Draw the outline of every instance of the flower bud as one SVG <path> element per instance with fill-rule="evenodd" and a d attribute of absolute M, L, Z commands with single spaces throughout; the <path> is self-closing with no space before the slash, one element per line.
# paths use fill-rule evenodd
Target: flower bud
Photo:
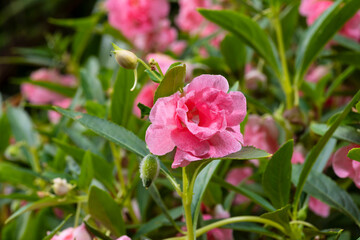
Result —
<path fill-rule="evenodd" d="M 18 143 L 11 145 L 9 145 L 6 149 L 4 154 L 7 159 L 15 161 L 16 160 L 24 160 L 25 158 L 25 157 L 21 149 L 22 146 L 24 146 L 24 142 L 18 142 Z"/>
<path fill-rule="evenodd" d="M 63 196 L 67 194 L 72 187 L 72 185 L 67 183 L 66 179 L 56 178 L 54 179 L 53 180 L 53 185 L 52 187 L 56 195 L 61 196 Z"/>
<path fill-rule="evenodd" d="M 123 50 L 115 50 L 115 58 L 119 65 L 126 69 L 136 69 L 137 65 L 137 56 L 133 53 L 127 50 L 121 49 Z"/>
<path fill-rule="evenodd" d="M 148 154 L 148 155 L 144 157 L 140 164 L 140 178 L 142 179 L 143 185 L 146 188 L 148 188 L 157 177 L 159 173 L 159 170 L 160 166 L 158 157 L 154 155 L 150 154 Z"/>

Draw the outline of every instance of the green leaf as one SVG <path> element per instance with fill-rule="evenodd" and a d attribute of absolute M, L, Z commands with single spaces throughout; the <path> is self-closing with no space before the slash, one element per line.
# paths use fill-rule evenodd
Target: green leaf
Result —
<path fill-rule="evenodd" d="M 88 202 L 89 208 L 89 212 L 92 217 L 99 221 L 115 235 L 120 236 L 125 234 L 125 227 L 124 222 L 122 216 L 122 210 L 108 193 L 93 185 L 90 190 Z"/>
<path fill-rule="evenodd" d="M 142 224 L 133 237 L 133 239 L 137 239 L 141 237 L 142 236 L 146 235 L 146 234 L 158 229 L 165 224 L 169 222 L 167 218 L 164 214 L 162 214 L 152 219 L 146 223 Z M 176 219 L 180 217 L 183 213 L 183 211 L 182 207 L 179 207 L 169 210 L 169 213 L 172 219 Z"/>
<path fill-rule="evenodd" d="M 163 79 L 159 85 L 155 93 L 154 100 L 154 104 L 158 98 L 165 97 L 169 96 L 178 91 L 184 87 L 186 72 L 186 66 L 187 65 L 183 64 L 174 67 L 167 71 Z"/>
<path fill-rule="evenodd" d="M 299 5 L 298 1 L 293 3 L 289 4 L 284 10 L 280 12 L 281 24 L 282 32 L 286 34 L 283 35 L 284 46 L 287 50 L 292 42 L 293 37 L 294 39 L 294 34 L 297 28 L 298 21 L 299 17 Z"/>
<path fill-rule="evenodd" d="M 19 167 L 14 164 L 5 162 L 0 162 L 0 182 L 3 182 L 10 183 L 13 185 L 23 185 L 36 190 L 36 186 L 34 186 L 34 182 L 37 177 L 40 177 L 34 172 L 30 171 L 30 170 Z"/>
<path fill-rule="evenodd" d="M 289 204 L 275 211 L 267 213 L 261 215 L 262 218 L 268 219 L 276 222 L 283 226 L 286 230 L 287 232 L 291 232 L 291 228 L 289 222 L 290 222 L 289 215 L 290 206 Z"/>
<path fill-rule="evenodd" d="M 283 238 L 279 235 L 267 229 L 266 228 L 253 223 L 247 222 L 237 222 L 239 223 L 234 223 L 225 225 L 220 228 L 231 229 L 238 231 L 249 232 L 251 232 L 256 233 L 263 236 L 268 236 L 274 239 L 281 239 Z M 206 221 L 206 225 L 208 225 L 208 223 L 216 221 L 217 220 L 209 220 L 211 221 Z"/>
<path fill-rule="evenodd" d="M 94 132 L 112 142 L 142 157 L 146 156 L 150 151 L 146 148 L 146 144 L 134 134 L 126 129 L 120 126 L 106 120 L 102 119 L 86 114 L 63 109 L 58 107 L 54 107 L 54 109 L 65 116 L 69 117 L 80 123 Z"/>
<path fill-rule="evenodd" d="M 129 119 L 129 115 L 131 115 L 132 106 L 131 104 L 134 97 L 134 92 L 130 92 L 134 79 L 134 71 L 123 68 L 119 68 L 113 89 L 113 93 L 111 99 L 111 120 L 116 123 L 123 126 L 127 126 L 127 123 Z"/>
<path fill-rule="evenodd" d="M 237 37 L 244 41 L 246 44 L 250 46 L 264 58 L 270 65 L 279 76 L 280 72 L 280 69 L 276 51 L 274 46 L 265 32 L 255 21 L 248 17 L 242 14 L 227 10 L 214 10 L 200 9 L 199 12 L 207 19 L 215 23 L 224 29 L 232 33 Z"/>
<path fill-rule="evenodd" d="M 220 161 L 218 160 L 214 160 L 202 169 L 196 178 L 194 187 L 193 192 L 194 194 L 192 198 L 191 209 L 193 224 L 194 232 L 197 228 L 198 218 L 199 216 L 201 203 L 206 189 L 212 177 L 220 163 Z"/>
<path fill-rule="evenodd" d="M 0 154 L 2 154 L 5 150 L 6 148 L 9 144 L 9 142 L 11 134 L 11 128 L 6 114 L 2 114 L 1 116 L 0 114 L 0 133 L 1 131 L 0 138 Z M 0 102 L 0 109 L 2 108 L 1 101 Z"/>
<path fill-rule="evenodd" d="M 348 65 L 352 65 L 356 67 L 356 68 L 360 68 L 360 52 L 354 52 L 350 51 L 352 52 L 341 52 L 334 55 L 326 56 L 326 58 L 329 58 L 334 61 L 337 61 L 343 64 Z"/>
<path fill-rule="evenodd" d="M 65 224 L 72 215 L 73 214 L 69 214 L 58 226 L 45 237 L 44 236 L 43 240 L 51 240 L 54 235 L 55 237 L 55 235 Z"/>
<path fill-rule="evenodd" d="M 250 199 L 263 208 L 268 211 L 275 211 L 276 209 L 265 199 L 261 196 L 254 192 L 249 190 L 246 188 L 242 186 L 235 186 L 227 182 L 223 179 L 219 177 L 214 175 L 212 178 L 212 181 L 227 189 L 243 195 Z"/>
<path fill-rule="evenodd" d="M 147 106 L 141 103 L 138 103 L 137 107 L 141 110 L 141 119 L 145 118 L 144 117 L 149 115 L 151 110 L 152 109 Z"/>
<path fill-rule="evenodd" d="M 16 141 L 25 141 L 28 145 L 32 146 L 36 146 L 38 143 L 38 137 L 35 131 L 34 130 L 32 122 L 30 117 L 29 116 L 23 109 L 19 108 L 14 108 L 9 106 L 8 109 L 8 119 L 10 123 L 11 129 Z"/>
<path fill-rule="evenodd" d="M 34 81 L 28 78 L 23 78 L 25 79 L 15 79 L 15 83 L 28 84 L 39 86 L 41 87 L 60 94 L 67 97 L 72 97 L 75 95 L 76 89 L 74 88 L 64 86 L 60 84 L 55 83 L 48 81 Z"/>
<path fill-rule="evenodd" d="M 291 184 L 291 160 L 293 152 L 293 140 L 289 140 L 275 153 L 269 162 L 264 173 L 263 178 L 262 184 L 265 192 L 268 196 L 275 207 L 279 209 L 283 207 L 288 204 L 289 200 Z"/>
<path fill-rule="evenodd" d="M 85 190 L 88 188 L 91 182 L 94 175 L 94 171 L 91 157 L 91 153 L 88 149 L 84 155 L 84 157 L 82 161 L 81 170 L 78 182 L 79 187 Z"/>
<path fill-rule="evenodd" d="M 81 84 L 82 87 L 85 95 L 88 100 L 95 100 L 100 103 L 104 103 L 105 99 L 104 98 L 101 82 L 97 79 L 97 77 L 91 74 L 90 75 L 90 71 L 84 68 L 80 70 Z"/>
<path fill-rule="evenodd" d="M 113 172 L 113 166 L 104 159 L 101 157 L 92 153 L 91 154 L 91 159 L 94 172 L 94 177 L 97 179 L 106 186 L 109 190 L 114 191 L 115 191 L 114 185 L 113 182 L 114 180 L 112 172 Z M 76 162 L 80 165 L 82 165 L 82 162 L 85 156 L 86 152 L 85 150 L 69 145 L 66 143 L 62 141 L 57 139 L 53 139 L 56 145 L 60 147 L 65 153 L 73 157 Z"/>
<path fill-rule="evenodd" d="M 296 70 L 295 83 L 300 85 L 302 79 L 310 65 L 316 57 L 324 47 L 331 39 L 353 15 L 357 12 L 360 7 L 360 1 L 356 0 L 351 0 L 347 1 L 343 0 L 338 0 L 325 11 L 307 31 L 297 51 L 298 53 L 296 60 Z"/>
<path fill-rule="evenodd" d="M 339 126 L 334 133 L 333 136 L 335 138 L 358 144 L 360 144 L 360 134 L 356 129 L 356 128 L 349 126 Z M 329 127 L 327 124 L 311 123 L 310 128 L 311 130 L 317 134 L 322 135 L 322 136 L 328 131 Z"/>
<path fill-rule="evenodd" d="M 86 112 L 91 115 L 101 118 L 105 118 L 107 113 L 106 110 L 107 112 L 106 106 L 103 105 L 94 101 L 86 101 L 85 106 Z"/>
<path fill-rule="evenodd" d="M 350 159 L 357 161 L 359 161 L 360 163 L 360 148 L 354 148 L 350 150 L 347 155 Z"/>
<path fill-rule="evenodd" d="M 324 174 L 312 171 L 309 176 L 304 186 L 304 191 L 312 196 L 333 207 L 340 211 L 349 217 L 360 227 L 360 213 L 359 209 L 356 205 L 351 197 L 345 190 L 341 188 L 330 178 Z M 293 180 L 295 184 L 297 179 L 300 174 L 301 166 L 294 166 L 294 175 Z"/>
<path fill-rule="evenodd" d="M 337 42 L 336 43 L 340 45 L 356 52 L 360 52 L 360 44 L 356 41 L 347 37 L 345 37 L 341 35 L 338 34 L 334 36 L 333 40 Z"/>
<path fill-rule="evenodd" d="M 256 147 L 250 146 L 244 146 L 240 151 L 230 154 L 221 158 L 217 158 L 215 159 L 224 160 L 247 160 L 264 158 L 271 157 L 272 155 L 263 150 L 255 148 Z"/>
<path fill-rule="evenodd" d="M 95 228 L 90 225 L 87 221 L 84 221 L 84 223 L 86 227 L 86 229 L 90 232 L 95 236 L 101 239 L 102 240 L 113 240 L 109 237 L 108 237 L 104 234 Z"/>
<path fill-rule="evenodd" d="M 162 77 L 160 73 L 154 70 L 151 70 L 151 71 L 147 69 L 145 69 L 145 73 L 148 75 L 151 80 L 157 83 L 160 83 L 160 80 L 158 79 L 162 79 Z"/>
<path fill-rule="evenodd" d="M 86 196 L 76 196 L 78 197 L 64 199 L 63 197 L 59 198 L 49 197 L 44 198 L 32 203 L 30 203 L 22 207 L 14 213 L 7 219 L 5 223 L 7 224 L 8 223 L 17 217 L 26 212 L 34 210 L 41 209 L 48 207 L 63 205 L 66 205 L 81 202 L 85 202 L 86 200 Z"/>
<path fill-rule="evenodd" d="M 222 54 L 224 58 L 226 63 L 229 67 L 233 73 L 238 73 L 243 70 L 244 67 L 246 63 L 246 51 L 245 44 L 238 38 L 232 35 L 227 34 L 221 43 L 220 48 Z"/>

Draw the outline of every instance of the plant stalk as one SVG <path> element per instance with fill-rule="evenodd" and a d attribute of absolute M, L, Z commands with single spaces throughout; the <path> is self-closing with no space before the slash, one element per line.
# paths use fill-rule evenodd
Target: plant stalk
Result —
<path fill-rule="evenodd" d="M 190 186 L 190 180 L 188 175 L 186 171 L 186 167 L 182 167 L 183 187 L 183 191 L 182 198 L 185 215 L 187 231 L 186 239 L 189 240 L 194 240 L 195 238 L 193 227 L 191 210 L 192 194 L 193 196 L 192 189 Z"/>

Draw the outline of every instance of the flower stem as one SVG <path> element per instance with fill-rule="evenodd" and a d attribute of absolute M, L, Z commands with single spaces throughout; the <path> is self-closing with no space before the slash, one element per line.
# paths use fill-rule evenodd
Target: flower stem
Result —
<path fill-rule="evenodd" d="M 272 8 L 272 9 L 274 17 L 273 21 L 277 39 L 278 47 L 282 68 L 282 76 L 280 76 L 280 82 L 286 96 L 286 105 L 287 109 L 293 108 L 292 107 L 292 89 L 288 69 L 285 51 L 283 39 L 283 35 L 282 28 L 279 16 L 279 8 L 275 7 Z"/>
<path fill-rule="evenodd" d="M 159 83 L 163 80 L 156 75 L 156 73 L 155 75 L 151 69 L 142 59 L 138 58 L 137 61 L 143 65 L 157 80 L 158 84 Z"/>
<path fill-rule="evenodd" d="M 183 187 L 183 191 L 182 198 L 185 215 L 186 220 L 187 232 L 187 240 L 194 240 L 195 238 L 193 227 L 191 210 L 192 194 L 193 196 L 192 189 L 190 186 L 190 181 L 189 176 L 186 171 L 186 167 L 182 167 Z"/>
<path fill-rule="evenodd" d="M 82 204 L 80 200 L 77 204 L 75 219 L 74 224 L 74 228 L 75 228 L 79 225 L 79 221 L 81 209 L 81 206 Z"/>

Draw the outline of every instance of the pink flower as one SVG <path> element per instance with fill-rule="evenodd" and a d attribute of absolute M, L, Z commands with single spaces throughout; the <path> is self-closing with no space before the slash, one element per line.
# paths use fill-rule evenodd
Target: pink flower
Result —
<path fill-rule="evenodd" d="M 116 240 L 130 240 L 132 239 L 125 235 L 123 236 L 122 236 Z"/>
<path fill-rule="evenodd" d="M 247 64 L 245 68 L 245 76 L 246 88 L 251 90 L 255 90 L 256 89 L 260 86 L 265 84 L 267 80 L 267 77 L 261 72 L 255 68 L 251 68 L 253 67 L 249 64 Z"/>
<path fill-rule="evenodd" d="M 207 232 L 207 239 L 210 240 L 233 240 L 232 229 L 224 229 L 216 228 Z M 221 205 L 216 205 L 214 213 L 214 216 L 213 216 L 209 214 L 203 214 L 203 219 L 205 220 L 218 219 L 229 218 L 230 216 L 230 214 L 226 211 L 225 211 Z"/>
<path fill-rule="evenodd" d="M 306 81 L 316 83 L 329 73 L 329 68 L 326 66 L 315 66 L 317 67 L 312 66 L 309 70 L 305 77 L 305 79 Z"/>
<path fill-rule="evenodd" d="M 261 118 L 260 116 L 254 115 L 249 115 L 247 123 L 245 127 L 244 137 L 245 141 L 244 146 L 253 146 L 260 149 L 267 151 L 269 153 L 275 153 L 279 147 L 277 139 L 279 134 L 275 123 L 273 119 L 269 116 L 265 118 Z"/>
<path fill-rule="evenodd" d="M 303 164 L 305 160 L 305 158 L 303 152 L 303 147 L 300 145 L 296 146 L 295 145 L 291 161 L 292 164 Z"/>
<path fill-rule="evenodd" d="M 226 177 L 226 181 L 235 186 L 239 185 L 239 184 L 244 181 L 245 179 L 247 184 L 248 183 L 252 183 L 254 181 L 248 180 L 247 180 L 253 173 L 253 169 L 250 167 L 243 167 L 241 168 L 235 168 L 229 171 L 229 172 Z M 246 197 L 240 194 L 237 194 L 234 200 L 234 204 L 238 205 L 249 201 L 250 200 Z"/>
<path fill-rule="evenodd" d="M 134 42 L 135 46 L 140 49 L 145 50 L 155 49 L 164 50 L 170 43 L 176 39 L 177 35 L 176 30 L 170 27 L 170 22 L 167 18 L 169 11 L 169 3 L 165 0 L 107 0 L 105 4 L 109 12 L 109 23 L 114 27 L 119 30 L 129 39 Z"/>
<path fill-rule="evenodd" d="M 333 1 L 323 0 L 302 0 L 299 10 L 300 14 L 306 17 L 307 17 L 307 23 L 308 25 L 312 25 L 320 15 L 330 7 L 333 3 Z M 360 41 L 360 11 L 354 15 L 354 17 L 349 20 L 343 27 L 339 32 L 342 35 L 349 38 L 353 39 L 358 42 Z"/>
<path fill-rule="evenodd" d="M 76 228 L 68 228 L 64 230 L 58 235 L 53 236 L 51 240 L 92 240 L 92 239 L 89 233 L 87 232 L 84 224 L 83 224 Z"/>
<path fill-rule="evenodd" d="M 21 85 L 21 91 L 22 93 L 28 101 L 34 104 L 47 104 L 64 99 L 64 96 L 46 89 L 42 87 L 34 85 L 27 83 Z M 70 87 L 76 85 L 76 78 L 71 75 L 61 75 L 57 70 L 53 69 L 45 69 L 43 68 L 36 71 L 32 72 L 30 78 L 35 81 L 47 81 L 62 85 Z"/>
<path fill-rule="evenodd" d="M 360 188 L 360 162 L 356 161 L 353 160 L 347 157 L 348 152 L 352 149 L 355 148 L 359 148 L 360 146 L 355 144 L 351 144 L 349 145 L 341 148 L 337 150 L 334 154 L 332 158 L 332 165 L 335 173 L 338 177 L 343 178 L 351 178 L 354 182 L 357 187 Z"/>
<path fill-rule="evenodd" d="M 185 50 L 187 45 L 186 41 L 182 40 L 180 40 L 173 42 L 170 46 L 170 50 L 177 55 L 181 55 L 184 51 Z"/>
<path fill-rule="evenodd" d="M 328 217 L 330 213 L 330 206 L 313 197 L 310 197 L 309 200 L 309 207 L 315 214 L 324 218 Z"/>
<path fill-rule="evenodd" d="M 70 98 L 66 98 L 52 102 L 54 106 L 58 106 L 62 108 L 67 108 L 71 105 L 72 99 Z M 55 124 L 58 123 L 62 115 L 58 113 L 55 111 L 49 111 L 48 114 L 49 119 L 51 123 Z"/>
<path fill-rule="evenodd" d="M 229 88 L 227 80 L 223 77 L 219 75 L 201 75 L 195 79 L 183 89 L 183 93 L 178 92 L 168 97 L 158 99 L 150 113 L 150 118 L 151 124 L 147 130 L 145 139 L 150 151 L 154 154 L 159 155 L 163 155 L 171 151 L 176 147 L 175 159 L 172 166 L 174 168 L 187 166 L 191 161 L 195 161 L 203 159 L 221 157 L 240 150 L 243 143 L 243 137 L 240 131 L 239 125 L 246 115 L 246 100 L 244 96 L 241 92 L 233 92 L 227 93 Z"/>

